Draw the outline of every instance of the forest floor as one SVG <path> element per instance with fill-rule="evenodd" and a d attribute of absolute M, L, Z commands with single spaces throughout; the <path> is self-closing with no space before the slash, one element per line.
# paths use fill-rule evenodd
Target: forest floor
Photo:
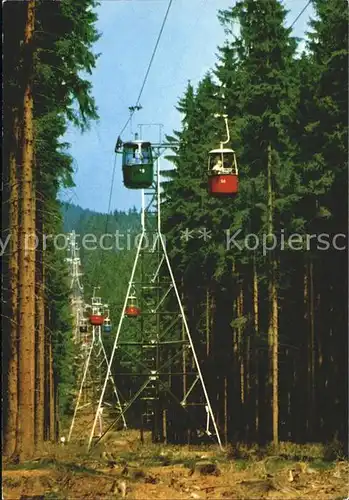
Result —
<path fill-rule="evenodd" d="M 65 445 L 48 445 L 36 460 L 18 465 L 3 463 L 3 499 L 10 500 L 30 498 L 52 499 L 91 499 L 166 500 L 196 499 L 209 500 L 291 499 L 342 500 L 348 498 L 349 463 L 345 460 L 325 461 L 321 455 L 321 447 L 314 445 L 301 448 L 291 444 L 282 445 L 277 455 L 262 456 L 257 448 L 246 449 L 242 447 L 222 451 L 216 446 L 168 446 L 152 444 L 147 434 L 144 445 L 139 442 L 139 432 L 130 430 L 108 433 L 108 439 L 94 447 L 88 455 L 86 451 L 86 440 Z"/>

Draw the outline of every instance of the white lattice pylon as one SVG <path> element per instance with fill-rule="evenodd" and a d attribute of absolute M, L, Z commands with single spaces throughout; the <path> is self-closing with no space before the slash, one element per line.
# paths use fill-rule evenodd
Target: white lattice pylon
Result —
<path fill-rule="evenodd" d="M 80 342 L 80 334 L 79 329 L 80 321 L 83 317 L 84 306 L 83 293 L 83 287 L 80 282 L 80 278 L 82 275 L 80 268 L 81 264 L 79 256 L 79 249 L 77 244 L 75 231 L 74 231 L 68 235 L 68 256 L 65 261 L 68 263 L 71 280 L 70 286 L 71 294 L 71 305 L 75 319 L 75 324 L 73 340 L 78 343 Z"/>
<path fill-rule="evenodd" d="M 103 343 L 100 326 L 92 326 L 92 340 L 85 359 L 81 382 L 72 420 L 67 441 L 70 441 L 78 412 L 80 410 L 95 403 L 92 400 L 80 407 L 80 403 L 89 375 L 93 380 L 93 376 L 90 372 L 93 361 L 97 365 L 97 368 L 104 364 L 108 365 L 108 358 Z M 112 374 L 109 372 L 107 379 L 111 384 L 116 401 L 117 408 L 120 413 L 125 429 L 126 427 L 126 421 L 124 417 L 121 403 Z M 102 413 L 104 408 L 100 405 L 99 406 L 96 421 L 99 420 L 100 430 L 100 436 L 103 431 Z M 93 355 L 94 351 L 97 351 L 94 357 Z"/>
<path fill-rule="evenodd" d="M 159 249 L 162 255 L 159 267 L 165 263 L 171 282 L 170 288 L 175 292 L 176 301 L 184 329 L 185 334 L 196 371 L 196 378 L 194 382 L 186 392 L 180 403 L 184 409 L 187 404 L 187 399 L 197 382 L 201 387 L 202 391 L 201 393 L 205 402 L 204 404 L 207 410 L 207 420 L 204 424 L 208 430 L 207 435 L 211 435 L 214 433 L 209 432 L 209 424 L 212 423 L 215 436 L 221 449 L 222 445 L 217 425 L 214 416 L 193 342 L 189 329 L 185 314 L 169 260 L 163 235 L 161 231 L 160 198 L 160 178 L 159 155 L 156 162 L 157 166 L 155 190 L 156 196 L 157 222 L 156 241 L 160 242 Z M 126 309 L 133 285 L 136 269 L 138 264 L 143 243 L 146 236 L 146 210 L 150 207 L 145 204 L 145 191 L 142 189 L 142 209 L 141 220 L 142 232 L 139 239 L 136 255 L 131 274 L 125 299 L 122 310 L 106 375 L 90 436 L 88 446 L 90 450 L 99 416 L 100 409 L 103 404 L 104 397 L 114 358 L 117 349 L 121 343 L 118 345 Z M 150 376 L 125 406 L 124 413 L 141 394 L 149 384 L 153 380 L 157 379 L 156 372 L 150 372 Z M 108 432 L 111 427 L 110 425 L 104 434 Z M 160 273 L 158 268 L 155 274 Z M 156 314 L 156 310 L 152 311 Z"/>
<path fill-rule="evenodd" d="M 78 245 L 76 241 L 76 235 L 74 231 L 68 235 L 68 249 L 67 249 L 69 256 L 65 259 L 69 265 L 70 270 L 71 282 L 70 287 L 72 291 L 73 298 L 77 297 L 81 297 L 83 291 L 83 287 L 80 282 L 80 278 L 82 274 L 80 269 L 81 263 L 79 256 L 79 250 Z"/>

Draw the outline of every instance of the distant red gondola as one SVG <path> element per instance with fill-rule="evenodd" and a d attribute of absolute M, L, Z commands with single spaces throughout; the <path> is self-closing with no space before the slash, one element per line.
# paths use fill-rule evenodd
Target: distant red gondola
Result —
<path fill-rule="evenodd" d="M 141 312 L 140 308 L 139 308 L 135 306 L 127 306 L 125 310 L 125 315 L 129 317 L 136 317 L 140 316 Z"/>
<path fill-rule="evenodd" d="M 93 296 L 92 299 L 92 313 L 89 318 L 90 324 L 94 326 L 99 326 L 103 325 L 105 319 L 101 311 L 102 309 L 102 302 L 100 297 L 97 297 Z"/>
<path fill-rule="evenodd" d="M 99 326 L 103 325 L 104 321 L 104 316 L 97 314 L 92 314 L 89 319 L 91 324 L 91 325 L 95 326 Z"/>
<path fill-rule="evenodd" d="M 138 306 L 137 304 L 137 300 L 135 292 L 134 291 L 130 297 L 129 295 L 128 302 L 128 303 L 125 309 L 125 314 L 127 317 L 131 317 L 135 318 L 141 315 L 141 310 Z"/>

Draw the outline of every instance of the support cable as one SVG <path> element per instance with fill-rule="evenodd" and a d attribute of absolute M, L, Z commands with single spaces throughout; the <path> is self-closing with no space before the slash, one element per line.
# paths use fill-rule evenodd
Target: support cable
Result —
<path fill-rule="evenodd" d="M 289 28 L 293 28 L 296 23 L 303 14 L 310 4 L 311 4 L 312 0 L 309 0 L 307 3 L 300 12 L 292 23 L 289 27 Z"/>
<path fill-rule="evenodd" d="M 132 117 L 136 110 L 140 109 L 140 100 L 148 78 L 159 44 L 163 33 L 164 29 L 173 0 L 170 0 L 163 20 L 157 40 L 146 72 L 135 106 L 130 108 L 130 115 L 119 135 L 120 138 L 124 131 L 130 122 Z"/>
<path fill-rule="evenodd" d="M 150 59 L 137 99 L 135 106 L 130 107 L 130 115 L 124 126 L 118 136 L 117 145 L 121 143 L 121 137 L 123 133 L 132 119 L 134 113 L 142 108 L 140 105 L 140 100 L 144 90 L 155 56 L 166 24 L 171 6 L 172 6 L 173 0 L 170 0 L 162 23 L 159 34 L 156 41 L 155 46 Z M 117 155 L 115 150 L 113 169 L 112 170 L 112 176 L 110 186 L 109 198 L 107 214 L 105 229 L 105 234 L 107 234 L 111 205 L 114 182 L 115 176 Z M 99 276 L 102 263 L 102 257 L 99 262 L 97 277 Z"/>

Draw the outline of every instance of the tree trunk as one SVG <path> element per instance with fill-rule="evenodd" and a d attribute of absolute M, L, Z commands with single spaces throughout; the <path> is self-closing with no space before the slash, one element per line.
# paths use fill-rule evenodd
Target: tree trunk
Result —
<path fill-rule="evenodd" d="M 228 380 L 226 375 L 224 378 L 224 438 L 225 446 L 227 446 L 228 442 Z"/>
<path fill-rule="evenodd" d="M 45 370 L 45 319 L 44 274 L 43 251 L 42 239 L 43 237 L 43 203 L 39 193 L 37 193 L 36 216 L 37 232 L 39 244 L 36 250 L 36 267 L 35 271 L 36 291 L 36 331 L 35 354 L 35 442 L 37 447 L 43 443 L 44 437 L 44 412 Z"/>
<path fill-rule="evenodd" d="M 274 251 L 269 251 L 269 286 L 268 295 L 269 309 L 268 332 L 269 353 L 271 362 L 270 367 L 269 384 L 272 388 L 272 428 L 273 444 L 276 449 L 278 447 L 279 439 L 278 427 L 279 415 L 278 386 L 278 315 L 277 278 L 277 261 Z M 268 234 L 272 235 L 274 231 L 273 214 L 274 216 L 274 195 L 272 181 L 273 177 L 272 168 L 272 148 L 270 144 L 268 146 L 268 164 L 267 173 L 268 195 Z"/>
<path fill-rule="evenodd" d="M 53 441 L 58 443 L 59 439 L 60 429 L 59 408 L 59 396 L 58 383 L 54 377 L 54 434 Z"/>
<path fill-rule="evenodd" d="M 256 436 L 258 436 L 259 430 L 259 361 L 258 363 L 259 357 L 258 345 L 259 333 L 259 299 L 258 282 L 258 278 L 256 262 L 256 257 L 254 253 L 253 260 L 253 327 L 254 333 L 253 350 L 252 357 L 254 361 L 254 371 L 255 377 L 254 381 L 255 399 L 255 430 Z"/>
<path fill-rule="evenodd" d="M 272 383 L 273 425 L 273 443 L 276 448 L 278 446 L 279 438 L 278 428 L 279 416 L 278 382 L 278 306 L 277 292 L 276 279 L 277 262 L 275 260 L 273 264 L 271 290 L 271 294 L 270 298 L 271 302 L 271 316 L 269 322 L 269 329 L 271 330 L 272 342 Z"/>
<path fill-rule="evenodd" d="M 3 451 L 5 456 L 11 456 L 14 452 L 16 447 L 18 407 L 18 393 L 17 389 L 18 379 L 18 276 L 19 269 L 18 262 L 18 226 L 19 222 L 18 215 L 19 194 L 18 189 L 18 171 L 17 164 L 19 133 L 18 110 L 13 109 L 13 141 L 11 145 L 9 157 L 9 229 L 10 239 L 9 272 L 10 304 L 10 330 L 8 348 L 8 363 L 6 367 L 6 380 L 4 393 L 6 396 L 6 414 L 4 417 L 4 440 Z"/>
<path fill-rule="evenodd" d="M 231 420 L 230 428 L 232 433 L 231 437 L 234 443 L 240 440 L 240 436 L 243 419 L 242 414 L 241 395 L 240 372 L 239 340 L 239 330 L 238 321 L 240 317 L 240 297 L 239 290 L 237 290 L 233 301 L 233 318 L 237 321 L 232 330 L 232 355 L 231 382 L 230 403 L 234 410 L 234 414 Z M 237 275 L 236 263 L 233 260 L 232 269 L 233 275 Z"/>
<path fill-rule="evenodd" d="M 210 298 L 210 291 L 208 287 L 207 286 L 206 293 L 206 354 L 208 358 L 210 351 L 210 312 L 211 314 L 210 307 L 211 303 Z"/>
<path fill-rule="evenodd" d="M 49 329 L 51 321 L 50 320 L 50 311 L 46 306 L 45 313 L 45 351 L 44 360 L 45 364 L 44 377 L 44 381 L 45 386 L 44 391 L 44 437 L 45 441 L 50 441 L 50 429 L 51 419 L 50 417 L 52 409 L 51 408 L 51 378 L 52 374 L 51 361 L 51 334 Z"/>
<path fill-rule="evenodd" d="M 239 363 L 240 385 L 240 393 L 241 403 L 244 404 L 245 402 L 245 379 L 244 374 L 245 370 L 244 361 L 244 355 L 243 342 L 242 327 L 239 322 L 238 331 L 238 349 Z M 242 319 L 243 315 L 243 286 L 241 285 L 240 291 L 237 300 L 237 315 L 238 319 Z"/>
<path fill-rule="evenodd" d="M 18 378 L 18 431 L 16 449 L 16 454 L 20 460 L 29 459 L 34 453 L 34 402 L 35 380 L 35 253 L 34 245 L 35 225 L 33 174 L 33 101 L 31 84 L 32 62 L 32 38 L 34 27 L 35 4 L 34 0 L 29 0 L 27 7 L 27 12 L 24 41 L 25 61 L 22 69 L 26 79 L 24 94 L 23 119 L 22 162 L 20 185 L 20 218 L 19 241 L 19 321 Z"/>
<path fill-rule="evenodd" d="M 49 353 L 48 342 L 48 333 L 47 326 L 46 324 L 45 333 L 45 359 L 44 357 L 45 367 L 44 374 L 45 376 L 44 381 L 45 379 L 44 396 L 44 440 L 47 441 L 49 440 L 49 411 L 50 413 L 49 405 L 50 401 L 49 400 L 49 386 L 50 366 L 48 354 Z"/>
<path fill-rule="evenodd" d="M 314 423 L 315 389 L 315 350 L 314 311 L 314 288 L 313 263 L 311 259 L 308 266 L 309 272 L 308 277 L 309 281 L 308 296 L 309 303 L 308 307 L 309 315 L 309 327 L 308 356 L 308 408 L 309 430 L 310 437 L 312 438 L 314 433 Z"/>
<path fill-rule="evenodd" d="M 52 339 L 50 339 L 49 346 L 48 345 L 49 353 L 49 395 L 48 393 L 49 399 L 49 440 L 53 442 L 55 441 L 55 433 L 56 435 L 55 428 L 55 394 L 54 379 L 53 360 L 52 343 Z"/>

